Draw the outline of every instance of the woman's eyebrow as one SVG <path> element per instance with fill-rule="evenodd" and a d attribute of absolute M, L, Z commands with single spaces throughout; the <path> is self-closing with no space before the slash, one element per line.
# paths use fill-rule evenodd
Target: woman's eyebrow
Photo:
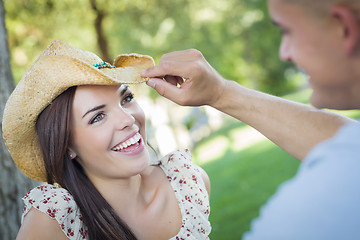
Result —
<path fill-rule="evenodd" d="M 82 118 L 84 118 L 88 113 L 96 111 L 105 107 L 107 105 L 101 105 L 97 106 L 89 110 L 84 114 Z"/>
<path fill-rule="evenodd" d="M 125 85 L 124 89 L 121 90 L 120 94 L 121 96 L 124 95 L 129 88 L 129 86 L 127 85 Z"/>

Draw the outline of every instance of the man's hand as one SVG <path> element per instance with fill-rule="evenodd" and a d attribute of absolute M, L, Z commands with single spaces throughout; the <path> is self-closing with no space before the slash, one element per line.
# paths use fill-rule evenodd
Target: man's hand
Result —
<path fill-rule="evenodd" d="M 179 51 L 168 53 L 163 55 L 158 65 L 142 72 L 142 76 L 150 78 L 147 84 L 156 90 L 161 95 L 180 105 L 187 106 L 214 105 L 223 93 L 226 82 L 210 65 L 203 56 L 199 50 L 190 49 L 189 50 Z"/>

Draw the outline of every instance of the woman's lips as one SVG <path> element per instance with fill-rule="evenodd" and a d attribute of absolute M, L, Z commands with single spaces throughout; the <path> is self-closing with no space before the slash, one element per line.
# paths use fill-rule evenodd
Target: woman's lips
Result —
<path fill-rule="evenodd" d="M 145 147 L 141 136 L 139 132 L 136 133 L 136 134 L 125 141 L 121 143 L 120 143 L 111 149 L 112 150 L 116 152 L 122 153 L 128 155 L 135 155 L 143 151 Z"/>
<path fill-rule="evenodd" d="M 137 132 L 137 133 L 125 141 L 122 142 L 117 145 L 110 150 L 116 151 L 120 151 L 125 149 L 137 143 L 138 143 L 141 138 L 141 136 L 139 132 Z"/>

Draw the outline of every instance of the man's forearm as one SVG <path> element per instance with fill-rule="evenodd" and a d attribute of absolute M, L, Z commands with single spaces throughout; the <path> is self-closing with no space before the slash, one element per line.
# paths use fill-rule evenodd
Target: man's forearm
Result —
<path fill-rule="evenodd" d="M 339 128 L 346 123 L 354 121 L 340 115 L 317 109 L 313 107 L 266 94 L 246 88 L 233 81 L 226 81 L 225 88 L 221 97 L 211 106 L 253 127 L 290 154 L 301 161 L 315 145 L 320 142 L 333 136 Z"/>

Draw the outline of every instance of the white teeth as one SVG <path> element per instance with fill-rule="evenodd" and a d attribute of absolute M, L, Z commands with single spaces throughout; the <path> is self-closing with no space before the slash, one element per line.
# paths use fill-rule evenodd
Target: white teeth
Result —
<path fill-rule="evenodd" d="M 140 140 L 141 136 L 139 133 L 136 133 L 133 137 L 129 139 L 125 142 L 113 148 L 112 149 L 112 150 L 117 151 L 121 150 L 130 146 L 131 145 L 135 144 L 136 143 Z"/>

